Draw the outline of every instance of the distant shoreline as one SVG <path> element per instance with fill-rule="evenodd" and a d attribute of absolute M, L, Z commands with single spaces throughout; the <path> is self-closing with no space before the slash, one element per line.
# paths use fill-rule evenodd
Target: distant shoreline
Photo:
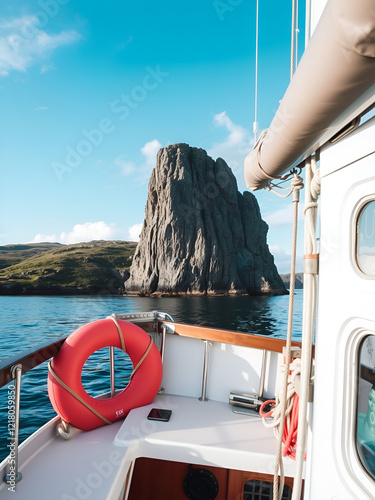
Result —
<path fill-rule="evenodd" d="M 290 292 L 276 293 L 240 293 L 222 292 L 223 293 L 214 292 L 157 292 L 150 294 L 139 292 L 125 292 L 122 290 L 114 291 L 103 289 L 94 290 L 92 289 L 82 287 L 50 288 L 46 289 L 42 288 L 28 288 L 22 287 L 22 291 L 18 285 L 14 285 L 14 287 L 0 287 L 0 296 L 72 296 L 86 295 L 90 296 L 99 295 L 97 296 L 109 295 L 116 296 L 116 295 L 142 298 L 143 297 L 161 298 L 176 297 L 239 297 L 243 296 L 256 297 L 270 297 L 275 296 L 286 295 Z"/>
<path fill-rule="evenodd" d="M 51 296 L 104 295 L 145 296 L 149 297 L 232 296 L 274 296 L 288 294 L 288 292 L 276 290 L 270 293 L 249 293 L 245 291 L 187 292 L 160 291 L 150 294 L 141 290 L 133 291 L 125 291 L 124 285 L 129 275 L 129 270 L 137 243 L 118 241 L 93 241 L 91 242 L 72 245 L 62 245 L 54 243 L 19 245 L 11 245 L 0 248 L 0 296 Z M 303 273 L 296 273 L 296 289 L 303 288 Z M 286 288 L 290 287 L 290 274 L 280 274 Z"/>

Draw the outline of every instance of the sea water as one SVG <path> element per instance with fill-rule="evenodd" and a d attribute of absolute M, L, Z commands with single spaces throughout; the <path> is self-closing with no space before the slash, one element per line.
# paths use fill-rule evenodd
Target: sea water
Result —
<path fill-rule="evenodd" d="M 90 296 L 0 296 L 1 321 L 0 326 L 0 360 L 15 355 L 40 343 L 66 336 L 84 324 L 107 316 L 114 313 L 143 312 L 158 310 L 170 314 L 175 321 L 227 329 L 280 338 L 286 338 L 289 296 L 259 297 L 242 296 L 237 297 L 134 297 L 110 295 Z M 44 363 L 22 376 L 20 427 L 20 442 L 55 415 L 48 398 L 47 387 L 47 364 Z M 108 390 L 109 371 L 108 356 L 98 351 L 90 360 L 82 378 L 85 388 L 92 396 Z M 7 456 L 8 420 L 8 384 L 0 389 L 0 461 Z M 293 340 L 301 340 L 302 314 L 302 290 L 296 290 L 295 296 Z M 132 369 L 125 358 L 125 374 L 122 379 L 126 380 L 126 368 Z M 115 381 L 121 384 L 121 377 Z"/>

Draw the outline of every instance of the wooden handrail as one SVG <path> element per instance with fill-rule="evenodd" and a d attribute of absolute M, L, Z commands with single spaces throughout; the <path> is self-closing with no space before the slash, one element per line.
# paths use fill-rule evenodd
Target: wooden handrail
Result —
<path fill-rule="evenodd" d="M 22 375 L 54 356 L 58 352 L 66 337 L 62 337 L 53 342 L 49 341 L 39 344 L 32 348 L 26 350 L 9 358 L 4 359 L 0 363 L 0 387 L 2 387 L 11 381 L 12 381 L 11 371 L 11 367 L 17 364 L 22 364 Z"/>
<path fill-rule="evenodd" d="M 181 323 L 177 323 L 165 321 L 161 321 L 159 324 L 159 329 L 160 331 L 163 324 L 169 327 L 170 330 L 174 331 L 175 335 L 231 344 L 249 347 L 282 353 L 282 349 L 285 345 L 287 341 L 280 339 L 266 336 L 256 335 L 249 333 L 242 333 L 235 331 L 193 325 Z M 296 342 L 292 342 L 292 345 L 301 347 L 301 343 Z"/>

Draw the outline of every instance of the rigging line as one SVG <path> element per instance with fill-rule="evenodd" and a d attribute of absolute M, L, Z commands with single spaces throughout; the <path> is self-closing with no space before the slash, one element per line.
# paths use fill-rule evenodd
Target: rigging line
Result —
<path fill-rule="evenodd" d="M 299 2 L 300 1 L 296 0 L 296 16 L 295 35 L 295 69 L 297 68 L 298 64 L 298 46 L 299 26 Z"/>
<path fill-rule="evenodd" d="M 254 139 L 255 144 L 257 140 L 258 127 L 257 116 L 257 111 L 258 89 L 258 37 L 259 11 L 259 0 L 257 0 L 256 7 L 256 38 L 255 61 L 255 113 L 253 127 Z"/>
<path fill-rule="evenodd" d="M 292 243 L 291 269 L 290 276 L 290 289 L 289 298 L 288 321 L 286 344 L 284 353 L 285 357 L 285 370 L 281 387 L 280 398 L 281 409 L 280 410 L 280 417 L 279 436 L 277 452 L 276 456 L 273 483 L 273 500 L 282 500 L 284 484 L 284 469 L 282 455 L 282 439 L 285 423 L 285 418 L 287 403 L 287 392 L 288 378 L 291 354 L 292 334 L 294 307 L 295 276 L 296 270 L 297 233 L 298 225 L 298 206 L 300 198 L 300 191 L 303 187 L 303 179 L 296 173 L 294 173 L 291 185 L 293 194 L 293 220 Z"/>
<path fill-rule="evenodd" d="M 270 181 L 268 187 L 275 188 L 282 190 L 290 190 L 290 186 L 286 187 L 282 187 L 282 184 L 284 184 L 289 181 L 294 174 L 295 173 L 297 173 L 299 176 L 301 173 L 301 169 L 297 170 L 298 169 L 293 169 L 293 171 L 291 171 L 286 175 L 284 177 L 280 178 L 280 182 L 277 183 L 273 182 Z"/>
<path fill-rule="evenodd" d="M 292 0 L 292 17 L 291 38 L 291 60 L 290 75 L 290 79 L 292 79 L 294 73 L 295 65 L 295 59 L 296 33 L 295 31 L 296 27 L 296 0 Z"/>
<path fill-rule="evenodd" d="M 282 184 L 288 181 L 289 180 L 285 180 L 279 183 L 274 183 L 270 182 L 268 186 L 265 189 L 271 188 L 276 189 L 278 189 L 282 191 L 288 191 L 290 190 L 290 186 L 286 187 L 284 187 L 280 184 Z"/>
<path fill-rule="evenodd" d="M 306 3 L 306 10 L 305 29 L 305 49 L 307 46 L 310 38 L 311 20 L 311 0 L 307 0 Z"/>
<path fill-rule="evenodd" d="M 292 194 L 293 190 L 293 188 L 289 189 L 289 191 L 288 193 L 283 195 L 280 193 L 279 193 L 274 189 L 270 187 L 268 187 L 269 192 L 270 191 L 281 198 L 287 198 Z M 285 189 L 287 188 L 283 188 L 281 189 Z"/>

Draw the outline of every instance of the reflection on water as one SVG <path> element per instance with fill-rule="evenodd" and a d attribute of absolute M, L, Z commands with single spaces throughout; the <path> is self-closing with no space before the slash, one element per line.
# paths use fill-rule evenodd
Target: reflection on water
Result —
<path fill-rule="evenodd" d="M 67 335 L 88 322 L 105 317 L 113 313 L 142 312 L 156 310 L 169 313 L 176 321 L 241 331 L 281 338 L 285 338 L 287 329 L 288 309 L 289 296 L 261 297 L 257 296 L 225 297 L 136 297 L 101 295 L 102 296 L 22 297 L 0 297 L 2 316 L 0 328 L 0 360 L 37 343 Z M 295 318 L 293 332 L 293 340 L 300 340 L 302 320 L 302 290 L 297 290 L 295 296 Z"/>
<path fill-rule="evenodd" d="M 289 296 L 263 297 L 252 297 L 246 296 L 236 297 L 226 296 L 222 297 L 144 298 L 145 310 L 161 310 L 170 314 L 177 321 L 253 333 L 253 334 L 266 335 L 285 339 L 287 328 Z M 302 317 L 302 290 L 297 290 L 295 297 L 295 318 L 293 332 L 293 340 L 300 340 L 301 336 Z"/>

